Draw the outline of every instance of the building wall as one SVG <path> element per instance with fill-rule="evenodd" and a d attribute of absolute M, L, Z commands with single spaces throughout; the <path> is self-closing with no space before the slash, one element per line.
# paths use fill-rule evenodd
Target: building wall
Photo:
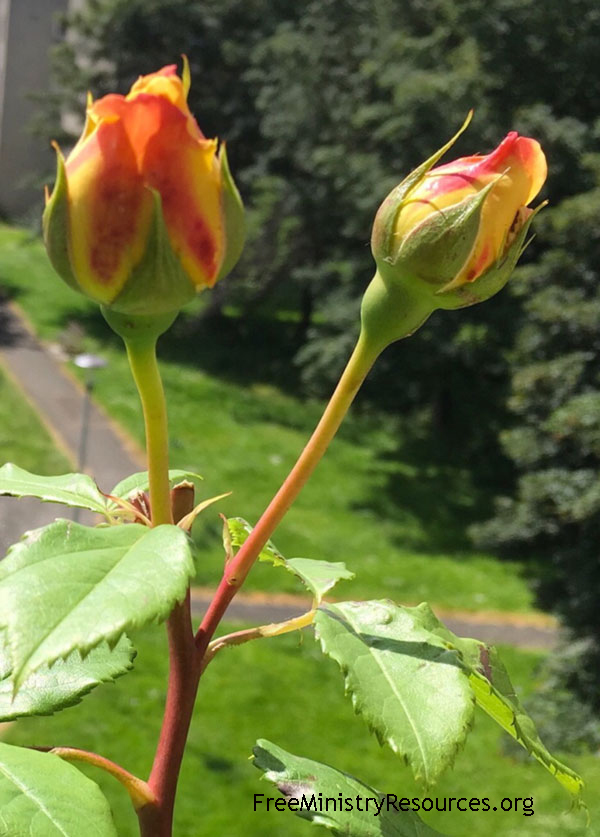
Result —
<path fill-rule="evenodd" d="M 56 15 L 67 10 L 70 0 L 0 0 L 0 213 L 12 217 L 23 216 L 40 202 L 40 184 L 35 182 L 44 172 L 53 170 L 53 153 L 46 138 L 30 135 L 27 129 L 36 106 L 29 97 L 32 92 L 44 93 L 49 73 L 48 49 L 59 35 Z"/>

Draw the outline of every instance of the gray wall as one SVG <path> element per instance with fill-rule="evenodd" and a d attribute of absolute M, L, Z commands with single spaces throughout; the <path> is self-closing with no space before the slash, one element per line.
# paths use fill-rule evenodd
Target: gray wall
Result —
<path fill-rule="evenodd" d="M 59 37 L 56 16 L 58 12 L 66 11 L 70 0 L 0 0 L 0 212 L 12 217 L 23 215 L 40 201 L 40 187 L 30 181 L 41 173 L 52 169 L 53 153 L 49 146 L 50 138 L 34 137 L 28 133 L 27 128 L 36 106 L 29 98 L 31 91 L 42 92 L 46 86 L 49 72 L 48 51 L 51 43 Z"/>

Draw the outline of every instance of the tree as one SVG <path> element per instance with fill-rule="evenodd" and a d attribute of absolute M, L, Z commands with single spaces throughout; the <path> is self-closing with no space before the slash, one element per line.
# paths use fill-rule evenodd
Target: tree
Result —
<path fill-rule="evenodd" d="M 585 651 L 586 666 L 572 673 L 572 681 L 598 705 L 597 678 L 589 676 L 600 664 L 600 623 L 598 619 L 600 516 L 600 340 L 598 325 L 600 321 L 600 188 L 596 188 L 563 202 L 557 209 L 547 213 L 543 225 L 543 238 L 548 246 L 539 260 L 521 272 L 522 281 L 515 286 L 523 299 L 527 317 L 519 333 L 512 361 L 512 394 L 510 405 L 518 423 L 503 434 L 505 449 L 518 468 L 519 477 L 516 495 L 499 499 L 496 519 L 475 529 L 480 541 L 500 547 L 524 550 L 538 557 L 539 571 L 536 584 L 541 604 L 559 611 L 576 634 L 591 640 Z"/>

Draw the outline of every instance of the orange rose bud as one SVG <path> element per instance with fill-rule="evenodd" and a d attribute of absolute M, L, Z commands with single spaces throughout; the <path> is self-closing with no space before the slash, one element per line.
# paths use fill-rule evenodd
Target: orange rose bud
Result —
<path fill-rule="evenodd" d="M 495 150 L 487 155 L 461 158 L 451 163 L 434 167 L 471 121 L 471 113 L 461 128 L 450 141 L 415 170 L 390 193 L 379 209 L 374 222 L 371 244 L 377 270 L 363 297 L 361 312 L 363 338 L 373 350 L 380 351 L 391 343 L 415 332 L 435 310 L 461 308 L 488 299 L 505 285 L 526 245 L 527 232 L 535 215 L 544 204 L 533 210 L 527 207 L 543 186 L 548 172 L 545 157 L 537 141 L 511 132 Z"/>
<path fill-rule="evenodd" d="M 378 211 L 373 228 L 372 248 L 379 272 L 385 284 L 409 283 L 435 300 L 435 308 L 453 308 L 465 306 L 488 298 L 505 284 L 522 250 L 526 233 L 534 214 L 527 206 L 541 190 L 547 175 L 546 159 L 538 142 L 511 132 L 494 151 L 487 155 L 465 157 L 437 167 L 433 167 L 468 124 L 469 118 L 459 133 L 446 145 L 391 192 Z"/>
<path fill-rule="evenodd" d="M 86 123 L 81 137 L 65 161 L 57 148 L 58 170 L 55 187 L 47 202 L 43 220 L 45 243 L 54 268 L 67 283 L 113 311 L 129 315 L 157 315 L 178 310 L 200 290 L 212 286 L 234 266 L 242 250 L 244 238 L 243 205 L 229 171 L 224 145 L 217 149 L 217 140 L 205 138 L 188 108 L 189 70 L 185 58 L 183 78 L 178 77 L 174 64 L 137 80 L 127 96 L 111 94 L 88 104 Z"/>

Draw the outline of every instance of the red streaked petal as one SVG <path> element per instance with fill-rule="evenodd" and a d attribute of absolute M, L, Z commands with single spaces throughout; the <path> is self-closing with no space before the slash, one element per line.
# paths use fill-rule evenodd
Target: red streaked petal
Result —
<path fill-rule="evenodd" d="M 516 147 L 516 154 L 529 175 L 531 184 L 528 196 L 525 203 L 528 204 L 539 194 L 547 178 L 548 171 L 546 158 L 539 143 L 534 139 L 526 137 L 519 137 Z"/>
<path fill-rule="evenodd" d="M 489 154 L 482 157 L 476 168 L 478 174 L 500 173 L 510 166 L 511 162 L 515 155 L 515 147 L 518 140 L 518 133 L 513 131 L 508 133 L 499 145 Z"/>
<path fill-rule="evenodd" d="M 190 81 L 188 76 L 187 82 L 176 74 L 176 65 L 170 65 L 159 72 L 141 77 L 132 87 L 130 92 L 126 97 L 128 102 L 133 101 L 142 97 L 153 96 L 165 98 L 178 108 L 186 117 L 188 121 L 188 130 L 193 137 L 200 138 L 204 137 L 191 113 L 187 103 L 187 97 L 188 89 L 185 84 Z"/>
<path fill-rule="evenodd" d="M 224 252 L 220 167 L 216 157 L 216 141 L 194 138 L 188 133 L 186 116 L 166 98 L 148 97 L 139 102 L 139 97 L 131 103 L 143 104 L 145 119 L 159 125 L 159 129 L 150 137 L 145 148 L 141 168 L 146 184 L 159 192 L 162 198 L 163 212 L 171 243 L 189 276 L 197 287 L 212 286 L 216 280 Z"/>
<path fill-rule="evenodd" d="M 70 253 L 74 270 L 83 289 L 99 301 L 108 303 L 114 299 L 125 283 L 133 268 L 142 257 L 151 220 L 152 198 L 145 186 L 123 124 L 119 119 L 102 120 L 94 133 L 86 140 L 85 146 L 74 159 L 68 158 L 66 166 L 69 197 Z"/>

